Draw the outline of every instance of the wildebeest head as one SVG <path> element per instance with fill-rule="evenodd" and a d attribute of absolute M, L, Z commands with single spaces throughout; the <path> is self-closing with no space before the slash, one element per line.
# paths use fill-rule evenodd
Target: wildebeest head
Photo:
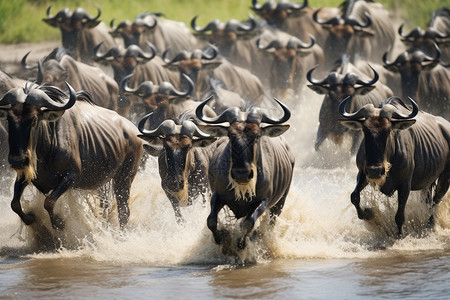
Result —
<path fill-rule="evenodd" d="M 175 104 L 179 99 L 184 100 L 190 95 L 194 88 L 194 84 L 190 78 L 184 74 L 182 76 L 187 83 L 187 90 L 183 91 L 179 91 L 169 82 L 162 82 L 158 85 L 156 85 L 151 81 L 142 82 L 137 88 L 133 89 L 129 88 L 127 84 L 128 80 L 132 75 L 125 76 L 122 81 L 120 94 L 128 98 L 132 101 L 138 102 L 142 102 L 145 104 L 147 112 L 151 112 L 156 110 L 165 111 L 170 104 Z"/>
<path fill-rule="evenodd" d="M 138 129 L 143 134 L 138 136 L 152 145 L 159 148 L 158 154 L 161 163 L 165 164 L 160 169 L 161 180 L 163 189 L 175 197 L 183 204 L 188 204 L 188 191 L 187 180 L 188 172 L 194 168 L 193 164 L 197 163 L 192 158 L 192 147 L 206 147 L 212 143 L 217 139 L 199 130 L 195 123 L 189 120 L 184 120 L 181 125 L 177 124 L 174 120 L 170 119 L 164 120 L 155 130 L 149 130 L 145 129 L 145 124 L 152 112 L 141 119 L 138 125 Z"/>
<path fill-rule="evenodd" d="M 0 100 L 0 118 L 8 120 L 9 140 L 9 153 L 8 160 L 12 168 L 17 171 L 18 175 L 24 175 L 26 180 L 30 181 L 35 178 L 36 157 L 34 153 L 38 142 L 34 134 L 36 128 L 41 121 L 46 121 L 50 122 L 57 121 L 63 114 L 65 110 L 73 106 L 76 101 L 76 97 L 75 92 L 70 85 L 66 83 L 69 90 L 69 96 L 58 88 L 51 86 L 41 86 L 37 88 L 31 88 L 26 85 L 24 88 L 14 88 L 7 92 Z"/>
<path fill-rule="evenodd" d="M 203 109 L 211 97 L 203 101 L 196 109 L 196 115 L 201 121 L 212 125 L 201 126 L 202 130 L 216 137 L 228 136 L 229 140 L 229 154 L 230 160 L 229 181 L 231 186 L 234 190 L 237 198 L 246 198 L 248 194 L 251 198 L 256 193 L 257 169 L 257 157 L 259 152 L 258 145 L 261 136 L 268 136 L 273 137 L 278 136 L 285 132 L 289 127 L 289 125 L 282 125 L 290 118 L 291 112 L 285 105 L 275 98 L 276 102 L 280 105 L 284 113 L 280 119 L 276 120 L 268 117 L 260 108 L 256 107 L 244 112 L 237 107 L 232 107 L 227 109 L 218 116 L 214 118 L 207 117 L 203 113 Z M 229 125 L 217 125 L 225 122 Z M 271 125 L 262 126 L 264 123 Z"/>
<path fill-rule="evenodd" d="M 339 104 L 339 112 L 344 118 L 340 120 L 343 125 L 355 130 L 363 130 L 364 138 L 357 159 L 359 169 L 365 173 L 370 183 L 378 186 L 382 186 L 386 179 L 390 166 L 389 156 L 391 153 L 393 145 L 393 132 L 405 129 L 413 125 L 416 121 L 415 117 L 418 113 L 418 106 L 411 97 L 412 110 L 410 113 L 404 103 L 397 97 L 391 97 L 382 102 L 378 108 L 375 108 L 373 104 L 367 104 L 354 113 L 348 113 L 345 108 L 348 97 Z M 408 110 L 409 114 L 405 113 Z"/>
<path fill-rule="evenodd" d="M 173 58 L 171 60 L 166 57 L 170 49 L 167 49 L 162 55 L 163 60 L 167 64 L 164 66 L 170 69 L 175 70 L 180 72 L 180 76 L 181 88 L 185 90 L 185 83 L 183 83 L 183 74 L 186 74 L 193 81 L 196 86 L 198 85 L 198 81 L 199 71 L 204 70 L 213 69 L 219 66 L 222 62 L 213 60 L 217 57 L 219 52 L 218 48 L 210 44 L 206 50 L 196 49 L 191 52 L 185 51 L 180 52 Z"/>
<path fill-rule="evenodd" d="M 252 5 L 251 9 L 262 18 L 266 20 L 269 24 L 275 26 L 280 27 L 285 20 L 291 16 L 297 16 L 301 14 L 304 8 L 308 7 L 308 0 L 304 0 L 304 3 L 296 3 L 284 0 L 280 0 L 277 4 L 275 1 L 271 0 L 268 1 L 262 5 L 258 4 L 258 0 L 252 0 Z"/>
<path fill-rule="evenodd" d="M 157 16 L 158 17 L 163 15 L 160 13 L 142 13 L 137 16 L 133 22 L 127 20 L 123 21 L 116 26 L 114 26 L 114 19 L 110 21 L 110 26 L 112 29 L 111 34 L 115 37 L 119 36 L 123 38 L 125 47 L 132 45 L 140 45 L 140 41 L 143 33 L 148 30 L 151 31 L 157 26 L 158 22 Z"/>
<path fill-rule="evenodd" d="M 315 43 L 315 38 L 310 35 L 311 42 L 308 44 L 304 43 L 299 39 L 295 37 L 291 37 L 289 40 L 284 42 L 279 39 L 275 39 L 271 41 L 266 45 L 262 45 L 260 38 L 256 42 L 258 48 L 273 54 L 273 62 L 270 73 L 270 82 L 272 93 L 280 97 L 283 97 L 288 89 L 292 89 L 296 90 L 300 85 L 301 80 L 304 76 L 304 63 L 302 57 L 311 54 L 311 49 Z"/>
<path fill-rule="evenodd" d="M 152 43 L 148 42 L 146 43 L 151 51 L 150 53 L 145 51 L 137 45 L 131 45 L 124 49 L 120 46 L 116 46 L 109 49 L 102 54 L 99 50 L 100 46 L 101 48 L 102 42 L 94 47 L 95 60 L 101 62 L 110 63 L 114 71 L 114 78 L 117 83 L 120 84 L 123 78 L 128 75 L 133 73 L 138 64 L 145 64 L 156 56 L 157 52 L 155 47 Z"/>
<path fill-rule="evenodd" d="M 67 7 L 61 10 L 54 16 L 50 14 L 51 6 L 49 6 L 47 10 L 47 17 L 42 20 L 51 26 L 55 27 L 60 28 L 62 35 L 62 43 L 63 47 L 67 49 L 71 54 L 75 50 L 77 41 L 79 40 L 79 35 L 82 30 L 86 29 L 90 29 L 95 27 L 101 22 L 99 19 L 101 12 L 100 8 L 98 8 L 98 13 L 96 17 L 91 16 L 82 8 L 77 8 L 71 13 Z"/>
<path fill-rule="evenodd" d="M 448 43 L 449 41 L 450 35 L 441 32 L 435 28 L 429 27 L 423 31 L 420 27 L 418 27 L 412 30 L 407 34 L 403 34 L 403 30 L 404 24 L 399 27 L 398 32 L 401 38 L 402 42 L 411 47 L 415 49 L 420 49 L 428 54 L 433 55 L 435 52 L 435 44 L 439 45 L 441 43 Z"/>
<path fill-rule="evenodd" d="M 399 55 L 394 62 L 389 62 L 387 59 L 388 51 L 383 56 L 384 68 L 390 71 L 400 73 L 401 75 L 403 97 L 416 97 L 417 87 L 418 89 L 419 76 L 422 71 L 427 71 L 432 69 L 439 64 L 439 60 L 441 52 L 435 43 L 436 54 L 435 57 L 431 57 L 419 50 L 415 50 L 411 52 L 407 51 L 404 52 Z"/>
<path fill-rule="evenodd" d="M 307 86 L 318 94 L 329 95 L 330 98 L 336 101 L 336 108 L 340 101 L 348 96 L 358 95 L 356 94 L 365 95 L 375 88 L 374 84 L 378 81 L 379 77 L 378 73 L 369 65 L 374 73 L 374 77 L 369 81 L 364 81 L 355 73 L 351 72 L 344 74 L 340 72 L 331 72 L 326 78 L 321 81 L 314 79 L 312 76 L 313 71 L 318 67 L 316 66 L 309 70 L 307 74 L 307 79 L 311 84 Z"/>
<path fill-rule="evenodd" d="M 254 18 L 250 17 L 248 21 L 244 22 L 232 19 L 225 23 L 221 22 L 217 19 L 210 22 L 203 28 L 196 25 L 196 21 L 199 16 L 195 16 L 191 21 L 191 25 L 192 29 L 196 32 L 196 36 L 206 40 L 210 43 L 216 45 L 220 48 L 222 52 L 233 44 L 239 39 L 249 39 L 253 37 L 257 34 L 257 30 L 254 29 L 257 27 L 257 22 Z"/>

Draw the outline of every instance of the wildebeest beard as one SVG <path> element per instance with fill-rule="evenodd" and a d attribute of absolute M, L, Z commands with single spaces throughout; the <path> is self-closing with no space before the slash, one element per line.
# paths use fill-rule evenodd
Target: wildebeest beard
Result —
<path fill-rule="evenodd" d="M 252 198 L 252 197 L 256 196 L 257 168 L 255 163 L 252 163 L 251 166 L 254 175 L 247 184 L 240 184 L 234 180 L 231 176 L 231 172 L 229 172 L 229 184 L 228 186 L 229 190 L 234 190 L 235 194 L 236 200 L 240 200 L 241 199 L 245 201 L 250 202 Z"/>
<path fill-rule="evenodd" d="M 386 181 L 387 176 L 389 171 L 391 167 L 391 164 L 387 161 L 386 160 L 383 162 L 383 166 L 385 170 L 385 171 L 384 175 L 379 178 L 374 179 L 367 177 L 368 181 L 373 188 L 378 189 L 382 187 Z"/>
<path fill-rule="evenodd" d="M 21 169 L 17 169 L 13 168 L 16 172 L 18 178 L 24 177 L 27 182 L 31 183 L 32 180 L 36 178 L 37 175 L 36 170 L 36 165 L 37 161 L 36 157 L 36 153 L 28 148 L 27 151 L 27 156 L 29 157 L 30 161 L 29 165 Z"/>

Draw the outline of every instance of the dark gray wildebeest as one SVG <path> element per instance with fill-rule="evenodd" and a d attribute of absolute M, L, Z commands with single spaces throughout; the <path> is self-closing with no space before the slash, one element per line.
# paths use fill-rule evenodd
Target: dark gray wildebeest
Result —
<path fill-rule="evenodd" d="M 329 33 L 313 20 L 313 14 L 316 9 L 309 6 L 308 4 L 308 0 L 304 0 L 303 3 L 299 3 L 286 0 L 280 0 L 277 4 L 274 0 L 270 0 L 261 5 L 257 0 L 252 0 L 252 5 L 251 9 L 259 16 L 265 20 L 269 26 L 275 27 L 302 40 L 308 40 L 310 34 L 311 35 L 315 36 L 319 45 L 323 46 Z M 326 18 L 331 14 L 335 14 L 339 11 L 335 8 L 325 8 L 327 9 L 322 9 L 320 15 Z"/>
<path fill-rule="evenodd" d="M 127 224 L 130 212 L 128 204 L 131 184 L 137 172 L 143 151 L 142 140 L 136 136 L 140 133 L 133 124 L 113 111 L 92 104 L 89 94 L 83 91 L 77 94 L 68 84 L 69 96 L 56 87 L 48 86 L 13 88 L 0 99 L 0 117 L 8 120 L 9 140 L 9 164 L 17 173 L 11 207 L 27 226 L 35 222 L 35 215 L 31 212 L 27 213 L 23 212 L 20 201 L 23 192 L 26 186 L 31 183 L 42 193 L 46 195 L 44 207 L 48 211 L 53 228 L 64 229 L 64 221 L 53 211 L 58 198 L 70 188 L 79 189 L 97 189 L 111 180 L 117 204 L 119 222 L 121 229 Z"/>
<path fill-rule="evenodd" d="M 217 47 L 210 45 L 204 50 L 198 49 L 191 51 L 183 51 L 176 54 L 172 59 L 168 59 L 168 51 L 165 51 L 162 56 L 167 68 L 180 72 L 179 73 L 181 89 L 185 89 L 181 80 L 183 74 L 189 76 L 194 83 L 195 89 L 192 93 L 193 99 L 202 99 L 201 96 L 210 89 L 209 80 L 212 78 L 219 80 L 229 89 L 239 94 L 243 99 L 256 105 L 260 104 L 264 98 L 264 87 L 258 77 L 246 69 L 234 65 L 224 58 L 219 56 L 219 51 Z"/>
<path fill-rule="evenodd" d="M 94 61 L 92 51 L 93 47 L 101 42 L 107 48 L 111 47 L 116 44 L 109 32 L 108 26 L 99 20 L 102 11 L 98 8 L 98 13 L 96 17 L 91 16 L 82 8 L 77 8 L 72 12 L 67 8 L 62 9 L 54 16 L 50 14 L 51 5 L 47 10 L 47 17 L 42 20 L 49 25 L 60 29 L 62 36 L 62 45 L 75 60 L 81 61 L 91 65 Z"/>
<path fill-rule="evenodd" d="M 381 58 L 386 49 L 394 47 L 396 42 L 399 42 L 393 23 L 388 11 L 384 8 L 382 4 L 373 2 L 368 0 L 348 0 L 341 3 L 339 13 L 328 19 L 323 18 L 319 18 L 320 9 L 315 12 L 313 16 L 314 20 L 328 30 L 329 34 L 325 43 L 322 47 L 324 51 L 326 62 L 325 69 L 328 69 L 344 54 L 349 56 L 352 63 L 356 63 L 358 59 L 366 60 L 381 64 Z"/>
<path fill-rule="evenodd" d="M 383 55 L 384 68 L 392 72 L 400 74 L 402 95 L 403 98 L 409 97 L 416 99 L 422 110 L 432 114 L 442 116 L 450 121 L 450 69 L 440 64 L 440 50 L 436 46 L 436 56 L 430 57 L 420 50 L 406 51 L 398 55 L 396 59 L 392 62 L 387 61 L 387 52 Z"/>
<path fill-rule="evenodd" d="M 138 127 L 139 131 L 143 134 L 138 136 L 148 142 L 155 150 L 151 154 L 158 157 L 159 172 L 161 179 L 161 186 L 169 199 L 173 207 L 177 221 L 182 222 L 183 218 L 180 211 L 180 207 L 191 205 L 193 200 L 200 196 L 205 200 L 209 191 L 208 175 L 208 168 L 210 160 L 214 150 L 213 144 L 216 140 L 216 138 L 202 132 L 193 121 L 188 118 L 166 119 L 155 130 L 148 130 L 143 127 L 151 113 L 140 120 Z"/>
<path fill-rule="evenodd" d="M 432 57 L 436 55 L 435 43 L 441 51 L 441 58 L 443 62 L 450 63 L 450 9 L 444 7 L 433 12 L 430 20 L 426 29 L 422 29 L 418 27 L 412 30 L 407 34 L 402 33 L 404 25 L 400 25 L 398 32 L 402 41 L 407 47 L 409 52 L 418 49 L 422 51 L 427 55 Z"/>
<path fill-rule="evenodd" d="M 341 123 L 355 130 L 362 130 L 364 134 L 364 139 L 357 154 L 356 163 L 359 171 L 357 177 L 357 184 L 351 195 L 351 202 L 356 208 L 359 219 L 369 220 L 373 218 L 373 212 L 368 208 L 363 210 L 360 206 L 360 193 L 369 183 L 378 187 L 383 194 L 391 197 L 397 190 L 398 198 L 398 208 L 394 219 L 398 229 L 398 237 L 402 237 L 402 229 L 405 219 L 404 214 L 407 201 L 411 190 L 424 190 L 427 195 L 427 201 L 434 206 L 439 203 L 448 190 L 450 182 L 450 123 L 445 119 L 420 111 L 416 103 L 410 98 L 412 105 L 412 111 L 408 110 L 405 104 L 397 96 L 386 99 L 377 109 L 373 104 L 367 104 L 354 113 L 348 113 L 344 108 L 349 98 L 344 99 L 338 108 L 343 118 Z M 434 220 L 433 214 L 429 221 L 432 225 Z M 432 190 L 435 185 L 435 191 L 432 197 Z"/>
<path fill-rule="evenodd" d="M 307 86 L 318 94 L 325 95 L 321 107 L 319 114 L 319 124 L 315 144 L 315 150 L 318 151 L 323 142 L 328 138 L 332 140 L 334 144 L 341 145 L 346 135 L 351 136 L 352 140 L 351 153 L 354 154 L 359 146 L 362 136 L 359 132 L 351 131 L 346 127 L 339 123 L 340 116 L 338 111 L 338 107 L 343 98 L 349 97 L 348 104 L 348 111 L 355 111 L 366 104 L 371 103 L 377 106 L 385 99 L 393 95 L 392 91 L 385 85 L 378 82 L 378 73 L 372 68 L 374 75 L 371 80 L 365 81 L 367 76 L 355 68 L 352 64 L 348 62 L 338 67 L 336 71 L 330 73 L 326 78 L 321 81 L 313 78 L 312 74 L 316 67 L 310 69 L 307 74 L 307 79 L 311 84 Z"/>
<path fill-rule="evenodd" d="M 229 137 L 216 148 L 210 161 L 208 173 L 210 187 L 212 192 L 211 203 L 211 211 L 207 219 L 207 226 L 211 230 L 216 244 L 222 244 L 229 234 L 225 229 L 218 229 L 218 213 L 226 205 L 231 209 L 236 219 L 245 218 L 241 224 L 243 235 L 238 238 L 237 247 L 243 249 L 246 245 L 246 239 L 252 231 L 258 218 L 268 210 L 270 218 L 270 224 L 274 225 L 276 219 L 282 211 L 291 183 L 295 159 L 290 147 L 281 136 L 290 126 L 283 124 L 289 119 L 291 114 L 288 108 L 278 100 L 276 100 L 283 110 L 283 116 L 277 120 L 270 118 L 259 107 L 254 107 L 245 112 L 236 107 L 229 108 L 215 118 L 206 117 L 202 112 L 209 99 L 205 99 L 196 109 L 196 117 L 208 125 L 199 127 L 205 132 L 216 137 Z"/>
<path fill-rule="evenodd" d="M 48 85 L 55 86 L 61 89 L 65 89 L 65 81 L 70 82 L 71 86 L 76 90 L 83 90 L 89 93 L 97 105 L 113 110 L 118 111 L 118 97 L 119 89 L 118 84 L 101 69 L 76 60 L 66 52 L 66 48 L 61 47 L 56 48 L 47 56 L 42 61 L 38 61 L 37 66 L 31 66 L 27 65 L 26 60 L 30 52 L 25 55 L 22 60 L 23 67 L 27 69 L 37 69 L 36 85 Z"/>
<path fill-rule="evenodd" d="M 134 120 L 135 115 L 143 116 L 141 115 L 152 113 L 148 118 L 150 121 L 150 129 L 154 129 L 160 125 L 164 120 L 169 119 L 177 118 L 180 113 L 190 109 L 194 109 L 199 105 L 200 101 L 195 101 L 189 96 L 194 87 L 192 80 L 187 75 L 183 75 L 183 79 L 187 82 L 188 86 L 186 91 L 179 91 L 169 82 L 164 81 L 159 84 L 155 84 L 151 81 L 145 81 L 139 84 L 138 88 L 132 89 L 126 84 L 131 75 L 127 75 L 124 79 L 121 85 L 121 97 L 129 99 L 132 108 L 128 117 Z"/>
<path fill-rule="evenodd" d="M 197 40 L 188 27 L 182 22 L 177 21 L 164 18 L 162 13 L 155 13 L 146 12 L 144 13 L 138 14 L 133 22 L 128 20 L 121 22 L 118 26 L 114 26 L 113 19 L 110 24 L 113 30 L 111 33 L 114 36 L 122 36 L 126 48 L 131 45 L 137 45 L 143 48 L 147 42 L 151 42 L 155 46 L 159 53 L 161 53 L 170 47 L 174 52 L 179 52 L 186 49 L 194 49 L 198 47 Z"/>

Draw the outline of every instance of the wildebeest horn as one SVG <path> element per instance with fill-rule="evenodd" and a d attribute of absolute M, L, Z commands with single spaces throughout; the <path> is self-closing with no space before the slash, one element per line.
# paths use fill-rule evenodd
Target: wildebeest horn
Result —
<path fill-rule="evenodd" d="M 194 137 L 203 138 L 207 139 L 208 138 L 212 138 L 211 135 L 207 134 L 203 132 L 198 128 L 196 124 L 189 120 L 188 120 L 183 121 L 179 134 L 180 133 L 181 135 L 185 135 L 192 139 Z"/>
<path fill-rule="evenodd" d="M 372 19 L 370 15 L 366 12 L 365 11 L 365 15 L 367 19 L 367 22 L 364 24 L 353 18 L 347 18 L 345 19 L 345 23 L 352 26 L 357 26 L 361 28 L 367 28 L 371 26 L 372 24 Z"/>
<path fill-rule="evenodd" d="M 41 83 L 42 85 L 44 77 L 43 74 L 43 69 L 42 62 L 40 59 L 38 62 L 38 71 L 36 81 L 36 83 L 40 85 Z"/>
<path fill-rule="evenodd" d="M 37 68 L 37 66 L 30 66 L 26 64 L 26 60 L 28 56 L 31 52 L 30 50 L 22 59 L 21 62 L 22 67 L 28 70 L 31 70 Z"/>
<path fill-rule="evenodd" d="M 131 89 L 128 85 L 128 81 L 133 75 L 134 74 L 130 74 L 125 76 L 121 79 L 120 86 L 120 93 L 126 92 L 128 93 L 132 93 L 136 92 L 138 88 L 134 89 Z"/>
<path fill-rule="evenodd" d="M 359 110 L 353 113 L 348 113 L 345 108 L 347 102 L 351 97 L 352 96 L 348 96 L 342 100 L 339 105 L 339 113 L 344 117 L 347 119 L 354 120 L 358 120 L 362 118 L 366 118 L 369 114 L 370 112 L 374 110 L 374 108 L 373 104 L 367 104 L 359 109 Z"/>
<path fill-rule="evenodd" d="M 138 125 L 138 130 L 143 134 L 147 136 L 164 136 L 171 135 L 175 134 L 176 126 L 175 122 L 173 120 L 169 119 L 164 120 L 157 128 L 153 130 L 149 130 L 145 129 L 145 124 L 149 118 L 153 113 L 154 112 L 151 112 L 143 117 L 139 122 Z"/>
<path fill-rule="evenodd" d="M 119 25 L 115 26 L 114 27 L 114 23 L 115 19 L 112 19 L 110 22 L 110 26 L 113 31 L 116 32 L 121 29 L 127 26 L 127 25 L 131 25 L 131 22 L 129 20 L 125 20 L 119 23 Z"/>
<path fill-rule="evenodd" d="M 191 26 L 194 31 L 202 33 L 210 30 L 213 31 L 218 29 L 220 22 L 218 19 L 214 20 L 210 22 L 203 28 L 200 27 L 196 25 L 196 21 L 198 17 L 198 15 L 196 15 L 191 21 Z"/>
<path fill-rule="evenodd" d="M 211 44 L 210 44 L 208 49 L 207 49 L 204 51 L 202 51 L 202 54 L 201 58 L 203 59 L 212 60 L 217 57 L 218 53 L 219 53 L 219 49 L 215 46 Z M 211 50 L 211 54 L 208 54 L 207 51 L 208 51 Z"/>
<path fill-rule="evenodd" d="M 289 2 L 279 2 L 277 6 L 278 9 L 281 9 L 285 10 L 289 9 L 294 10 L 300 10 L 308 6 L 308 0 L 304 0 L 304 1 L 302 4 Z"/>
<path fill-rule="evenodd" d="M 104 53 L 101 53 L 100 54 L 99 49 L 104 42 L 103 40 L 102 42 L 101 42 L 95 46 L 94 45 L 93 51 L 95 56 L 95 60 L 105 60 L 118 57 L 119 55 L 120 57 L 120 52 L 122 51 L 122 47 L 120 46 L 115 46 L 109 49 Z"/>
<path fill-rule="evenodd" d="M 152 52 L 150 53 L 143 50 L 139 48 L 141 50 L 139 51 L 138 52 L 138 57 L 142 58 L 146 60 L 150 60 L 154 58 L 158 52 L 156 48 L 151 42 L 147 41 L 146 40 L 146 45 L 150 48 Z"/>
<path fill-rule="evenodd" d="M 291 115 L 291 113 L 288 107 L 276 98 L 274 97 L 273 99 L 280 105 L 283 110 L 284 114 L 283 115 L 280 119 L 276 120 L 273 119 L 268 117 L 265 113 L 262 113 L 262 115 L 261 122 L 271 124 L 280 124 L 285 122 L 288 121 Z"/>
<path fill-rule="evenodd" d="M 308 81 L 312 84 L 316 85 L 320 85 L 321 86 L 327 83 L 327 81 L 328 77 L 321 81 L 319 81 L 313 78 L 312 75 L 313 71 L 319 66 L 317 65 L 316 65 L 313 67 L 308 71 L 306 76 Z"/>
<path fill-rule="evenodd" d="M 162 94 L 166 94 L 174 96 L 183 97 L 190 95 L 194 88 L 194 84 L 190 77 L 185 74 L 182 74 L 182 76 L 188 83 L 188 89 L 184 92 L 179 91 L 175 89 L 173 85 L 169 82 L 162 82 L 159 87 L 158 92 Z"/>
<path fill-rule="evenodd" d="M 172 60 L 168 59 L 167 57 L 167 53 L 168 53 L 170 49 L 168 47 L 162 54 L 162 60 L 167 64 L 172 64 L 181 60 L 185 60 L 189 58 L 189 56 L 188 52 L 184 50 L 176 55 Z"/>
<path fill-rule="evenodd" d="M 358 78 L 358 81 L 357 79 L 356 83 L 364 86 L 370 86 L 374 84 L 378 81 L 379 77 L 379 76 L 375 69 L 369 64 L 369 66 L 372 70 L 374 72 L 374 76 L 373 79 L 368 82 L 365 82 Z"/>
<path fill-rule="evenodd" d="M 161 13 L 149 13 L 138 16 L 134 21 L 134 25 L 144 27 L 148 29 L 152 29 L 156 27 L 158 25 L 158 21 L 156 17 L 164 15 Z M 145 19 L 148 16 L 150 16 L 153 21 L 153 23 L 146 22 Z"/>
<path fill-rule="evenodd" d="M 340 17 L 338 16 L 333 17 L 326 21 L 322 20 L 321 21 L 318 17 L 318 14 L 322 8 L 318 8 L 313 14 L 313 20 L 317 23 L 321 25 L 338 25 L 340 20 Z"/>
<path fill-rule="evenodd" d="M 412 111 L 409 115 L 405 115 L 397 111 L 394 111 L 392 114 L 392 118 L 399 119 L 410 119 L 415 117 L 418 113 L 419 109 L 417 103 L 410 97 L 408 97 L 412 105 Z"/>
<path fill-rule="evenodd" d="M 306 44 L 296 37 L 292 37 L 288 42 L 286 48 L 291 49 L 307 49 L 311 48 L 315 45 L 316 41 L 314 37 L 310 33 L 309 35 L 311 42 L 309 45 Z"/>
<path fill-rule="evenodd" d="M 51 5 L 47 8 L 46 13 L 48 20 L 54 21 L 58 21 L 58 19 L 63 19 L 67 18 L 69 14 L 69 10 L 68 8 L 64 8 L 64 9 L 60 11 L 54 16 L 51 15 L 50 12 L 52 5 Z"/>
<path fill-rule="evenodd" d="M 255 10 L 261 10 L 262 8 L 262 7 L 258 2 L 257 0 L 252 0 L 252 8 Z"/>
<path fill-rule="evenodd" d="M 76 100 L 76 94 L 72 87 L 66 81 L 65 83 L 68 88 L 69 92 L 69 99 L 66 101 L 62 101 L 66 96 L 64 92 L 57 88 L 52 86 L 42 87 L 39 89 L 34 89 L 30 90 L 26 98 L 26 103 L 30 105 L 38 106 L 50 110 L 65 110 L 71 108 L 75 104 Z"/>
<path fill-rule="evenodd" d="M 205 116 L 203 113 L 203 109 L 207 103 L 208 102 L 213 98 L 213 95 L 212 95 L 208 97 L 208 98 L 201 102 L 201 104 L 197 107 L 195 111 L 197 118 L 206 123 L 213 124 L 217 124 L 227 122 L 231 123 L 232 117 L 236 118 L 239 114 L 240 110 L 236 107 L 232 107 L 227 109 L 224 111 L 218 116 L 213 118 Z"/>
<path fill-rule="evenodd" d="M 282 44 L 280 40 L 279 39 L 275 39 L 270 42 L 265 46 L 262 46 L 261 44 L 261 40 L 259 37 L 256 42 L 258 49 L 263 50 L 267 50 L 272 48 L 277 49 L 278 49 L 282 48 Z"/>

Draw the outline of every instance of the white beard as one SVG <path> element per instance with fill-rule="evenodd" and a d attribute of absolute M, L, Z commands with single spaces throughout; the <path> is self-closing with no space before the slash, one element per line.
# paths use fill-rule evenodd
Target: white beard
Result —
<path fill-rule="evenodd" d="M 229 190 L 234 190 L 235 194 L 236 200 L 238 200 L 242 199 L 249 202 L 256 194 L 257 171 L 257 166 L 253 163 L 252 164 L 252 170 L 254 175 L 253 177 L 248 183 L 244 184 L 240 184 L 235 181 L 231 176 L 229 172 L 229 184 L 228 186 Z"/>

